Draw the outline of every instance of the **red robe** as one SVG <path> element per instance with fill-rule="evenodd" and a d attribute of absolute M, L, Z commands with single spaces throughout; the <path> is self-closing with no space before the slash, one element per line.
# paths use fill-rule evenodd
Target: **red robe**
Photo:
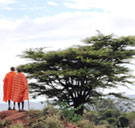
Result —
<path fill-rule="evenodd" d="M 20 72 L 21 73 L 17 73 L 13 80 L 12 93 L 12 95 L 11 100 L 15 102 L 21 102 L 25 100 L 28 100 L 29 98 L 29 90 L 27 80 L 24 74 Z"/>
<path fill-rule="evenodd" d="M 7 102 L 7 100 L 11 100 L 12 88 L 13 78 L 16 74 L 16 72 L 12 71 L 8 73 L 7 73 L 3 81 L 4 82 L 3 93 L 3 101 Z"/>

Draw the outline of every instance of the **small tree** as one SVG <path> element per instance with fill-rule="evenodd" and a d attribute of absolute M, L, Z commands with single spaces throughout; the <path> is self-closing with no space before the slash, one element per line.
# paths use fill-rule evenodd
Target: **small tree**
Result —
<path fill-rule="evenodd" d="M 129 121 L 126 116 L 120 116 L 117 121 L 116 124 L 118 127 L 124 128 L 129 126 Z"/>
<path fill-rule="evenodd" d="M 26 58 L 31 60 L 30 63 L 25 64 L 20 66 L 27 75 L 28 79 L 35 79 L 38 81 L 30 83 L 30 92 L 34 94 L 34 98 L 35 97 L 42 95 L 48 96 L 48 98 L 54 98 L 55 101 L 60 102 L 65 102 L 71 105 L 75 108 L 80 108 L 75 112 L 78 114 L 83 114 L 84 106 L 85 103 L 92 102 L 94 97 L 100 97 L 104 95 L 99 89 L 104 89 L 112 87 L 115 88 L 121 85 L 126 87 L 126 83 L 131 83 L 129 79 L 131 76 L 129 73 L 129 67 L 125 65 L 131 64 L 130 63 L 129 59 L 132 59 L 135 54 L 135 52 L 133 48 L 135 44 L 135 37 L 122 37 L 116 38 L 112 35 L 108 35 L 106 36 L 100 33 L 98 35 L 84 40 L 85 44 L 84 46 L 79 46 L 75 48 L 70 48 L 63 50 L 59 51 L 55 51 L 45 52 L 43 48 L 39 49 L 34 49 L 26 50 L 21 57 Z M 109 95 L 122 96 L 113 92 Z"/>
<path fill-rule="evenodd" d="M 107 98 L 107 97 L 105 98 L 95 98 L 94 102 L 89 104 L 89 103 L 85 105 L 85 107 L 88 111 L 92 110 L 91 111 L 95 110 L 93 111 L 98 111 L 98 112 L 109 109 L 116 110 L 120 112 L 126 112 L 133 111 L 135 107 L 135 101 L 134 99 L 124 98 L 113 98 L 115 99 L 111 98 Z"/>

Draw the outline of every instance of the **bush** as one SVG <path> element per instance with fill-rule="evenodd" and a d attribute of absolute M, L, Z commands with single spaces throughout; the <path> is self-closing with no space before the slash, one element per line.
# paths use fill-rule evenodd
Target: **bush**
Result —
<path fill-rule="evenodd" d="M 108 109 L 104 111 L 100 114 L 102 114 L 102 118 L 106 120 L 108 118 L 115 117 L 116 118 L 121 114 L 117 111 L 112 109 Z"/>
<path fill-rule="evenodd" d="M 107 120 L 110 125 L 111 123 L 111 125 L 116 123 L 117 119 L 113 117 L 108 118 L 105 120 Z"/>
<path fill-rule="evenodd" d="M 42 120 L 37 120 L 31 124 L 30 128 L 48 128 L 46 127 L 45 126 L 45 122 Z"/>
<path fill-rule="evenodd" d="M 81 120 L 77 122 L 77 126 L 81 128 L 95 128 L 93 123 L 88 120 Z"/>
<path fill-rule="evenodd" d="M 98 125 L 109 127 L 109 125 L 108 121 L 104 120 L 100 120 L 98 123 Z"/>
<path fill-rule="evenodd" d="M 48 116 L 45 121 L 45 128 L 64 128 L 64 124 L 63 123 L 60 119 L 59 116 L 55 115 L 51 116 Z"/>
<path fill-rule="evenodd" d="M 30 128 L 64 128 L 63 122 L 60 120 L 60 116 L 56 115 L 52 115 L 54 116 L 48 116 L 45 118 L 46 117 L 42 117 L 36 120 L 35 122 L 31 123 Z"/>
<path fill-rule="evenodd" d="M 125 127 L 129 126 L 129 119 L 128 121 L 127 117 L 123 116 L 120 116 L 117 121 L 116 124 L 118 127 Z"/>
<path fill-rule="evenodd" d="M 98 117 L 98 113 L 95 111 L 88 111 L 90 112 L 85 112 L 83 116 L 84 118 L 84 119 L 88 120 L 92 122 L 96 122 L 96 120 Z"/>
<path fill-rule="evenodd" d="M 98 125 L 93 128 L 108 128 L 108 126 L 104 125 Z"/>
<path fill-rule="evenodd" d="M 134 128 L 135 124 L 135 112 L 134 111 L 126 113 L 125 118 L 126 116 L 129 121 L 129 126 L 132 128 Z"/>
<path fill-rule="evenodd" d="M 4 121 L 0 121 L 0 128 L 5 128 L 10 126 L 11 125 L 11 121 L 10 120 L 6 120 Z"/>
<path fill-rule="evenodd" d="M 62 117 L 65 117 L 67 121 L 72 122 L 77 122 L 83 118 L 81 116 L 76 114 L 75 111 L 77 111 L 78 108 L 73 108 L 69 105 L 66 103 L 63 102 L 59 104 Z"/>
<path fill-rule="evenodd" d="M 23 124 L 21 123 L 20 123 L 16 125 L 10 125 L 10 127 L 8 128 L 24 128 Z"/>
<path fill-rule="evenodd" d="M 47 104 L 49 105 L 42 110 L 44 116 L 45 115 L 50 115 L 51 116 L 60 114 L 59 110 L 56 109 L 56 107 L 55 109 L 53 105 L 49 104 Z"/>
<path fill-rule="evenodd" d="M 41 111 L 29 111 L 27 114 L 28 117 L 30 121 L 29 126 L 31 128 L 64 128 L 63 123 L 61 120 L 61 115 L 59 110 L 55 108 L 54 107 L 53 105 L 48 103 L 46 107 Z"/>
<path fill-rule="evenodd" d="M 42 112 L 39 110 L 30 110 L 26 112 L 27 117 L 35 118 L 40 117 L 42 116 Z"/>
<path fill-rule="evenodd" d="M 39 124 L 41 120 L 44 120 L 45 116 L 44 117 L 42 111 L 36 110 L 31 110 L 27 112 L 27 119 L 29 122 L 29 126 L 28 124 L 29 127 L 38 128 L 38 124 Z M 39 128 L 40 128 L 40 127 L 39 126 Z"/>

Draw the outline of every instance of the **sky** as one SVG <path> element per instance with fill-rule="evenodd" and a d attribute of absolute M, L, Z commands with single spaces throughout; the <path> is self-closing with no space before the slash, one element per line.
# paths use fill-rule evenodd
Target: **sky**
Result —
<path fill-rule="evenodd" d="M 111 34 L 113 33 L 118 36 L 122 36 L 135 35 L 135 18 L 134 14 L 135 10 L 135 0 L 0 0 L 0 56 L 1 60 L 0 73 L 0 103 L 2 102 L 3 92 L 3 80 L 6 73 L 10 71 L 10 66 L 17 66 L 24 63 L 28 61 L 18 57 L 20 55 L 26 50 L 30 48 L 35 48 L 46 47 L 51 50 L 56 50 L 70 47 L 74 45 L 82 44 L 82 40 L 93 35 L 97 34 L 96 30 L 100 30 L 103 34 Z M 135 88 L 133 85 L 130 90 L 122 89 L 127 93 L 134 94 Z M 134 71 L 135 67 L 131 67 Z M 120 91 L 121 89 L 117 90 Z"/>

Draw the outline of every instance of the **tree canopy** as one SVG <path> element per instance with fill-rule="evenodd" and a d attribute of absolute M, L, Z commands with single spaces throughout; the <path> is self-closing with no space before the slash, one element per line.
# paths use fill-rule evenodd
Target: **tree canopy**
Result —
<path fill-rule="evenodd" d="M 84 45 L 65 49 L 64 50 L 52 51 L 46 52 L 44 48 L 26 50 L 21 56 L 22 57 L 31 60 L 26 64 L 20 66 L 27 75 L 28 79 L 35 79 L 36 81 L 30 83 L 30 92 L 36 97 L 42 95 L 48 96 L 48 98 L 52 98 L 58 102 L 65 102 L 77 108 L 81 105 L 81 108 L 76 112 L 79 114 L 83 114 L 84 104 L 92 102 L 94 97 L 101 97 L 106 95 L 98 89 L 104 88 L 102 89 L 113 87 L 111 88 L 115 88 L 121 85 L 126 87 L 126 83 L 131 83 L 130 78 L 132 77 L 129 72 L 130 70 L 128 64 L 130 64 L 130 59 L 133 59 L 135 52 L 134 48 L 135 42 L 135 36 L 116 37 L 113 35 L 104 35 L 100 33 L 98 35 L 87 38 L 84 41 Z M 108 94 L 111 94 L 109 95 L 122 96 L 114 92 Z"/>

